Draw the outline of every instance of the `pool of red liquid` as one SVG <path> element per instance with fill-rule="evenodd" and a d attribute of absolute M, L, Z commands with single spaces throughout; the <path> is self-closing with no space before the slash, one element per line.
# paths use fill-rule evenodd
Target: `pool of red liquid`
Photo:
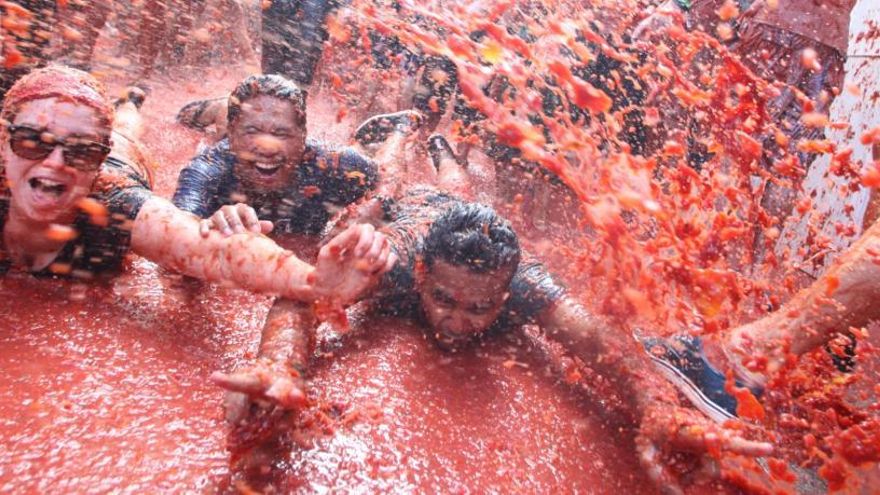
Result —
<path fill-rule="evenodd" d="M 82 287 L 50 281 L 6 278 L 0 291 L 0 367 L 5 374 L 0 399 L 0 492 L 173 492 L 215 489 L 228 473 L 228 462 L 221 406 L 222 392 L 206 379 L 213 370 L 230 368 L 245 360 L 254 347 L 267 305 L 267 299 L 227 290 L 210 289 L 188 305 L 167 304 L 171 291 L 163 290 L 147 266 L 139 266 L 138 296 L 119 295 L 126 287 Z M 316 405 L 331 414 L 321 428 L 309 428 L 306 440 L 294 449 L 289 475 L 306 492 L 327 489 L 405 492 L 419 491 L 464 492 L 507 491 L 547 492 L 559 487 L 590 493 L 652 493 L 638 470 L 629 435 L 605 426 L 595 407 L 559 382 L 541 360 L 503 340 L 457 353 L 441 352 L 416 328 L 395 320 L 372 321 L 368 334 L 352 340 L 316 364 L 311 389 Z"/>

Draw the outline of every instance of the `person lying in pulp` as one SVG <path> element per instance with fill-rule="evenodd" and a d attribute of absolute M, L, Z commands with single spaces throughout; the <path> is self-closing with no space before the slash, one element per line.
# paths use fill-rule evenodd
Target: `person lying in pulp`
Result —
<path fill-rule="evenodd" d="M 462 200 L 432 188 L 414 188 L 397 200 L 376 198 L 348 210 L 336 228 L 344 228 L 348 219 L 372 219 L 386 233 L 399 260 L 363 303 L 375 314 L 397 316 L 418 322 L 442 349 L 454 349 L 503 333 L 520 332 L 525 324 L 534 323 L 603 376 L 618 392 L 619 403 L 639 429 L 637 442 L 641 459 L 653 478 L 665 486 L 675 486 L 670 474 L 659 460 L 663 450 L 707 451 L 710 445 L 745 455 L 767 455 L 772 449 L 770 444 L 747 440 L 738 432 L 716 425 L 694 410 L 680 407 L 670 385 L 653 373 L 644 352 L 633 339 L 624 338 L 569 297 L 538 262 L 521 252 L 519 241 L 510 224 L 487 206 Z M 308 362 L 314 351 L 316 322 L 308 306 L 291 303 L 286 319 L 265 328 L 257 364 L 230 374 L 215 373 L 215 382 L 236 393 L 229 398 L 228 419 L 236 425 L 246 425 L 250 416 L 265 407 L 294 410 L 304 406 Z M 613 398 L 603 397 L 603 401 L 614 403 Z"/>

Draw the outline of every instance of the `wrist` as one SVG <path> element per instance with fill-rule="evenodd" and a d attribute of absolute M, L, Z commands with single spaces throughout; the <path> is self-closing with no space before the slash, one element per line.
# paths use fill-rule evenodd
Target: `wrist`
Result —
<path fill-rule="evenodd" d="M 260 357 L 257 362 L 260 366 L 274 374 L 278 374 L 287 376 L 296 381 L 303 381 L 306 373 L 306 368 L 304 364 L 289 359 L 266 357 Z"/>
<path fill-rule="evenodd" d="M 290 275 L 286 280 L 284 296 L 288 298 L 306 302 L 311 302 L 320 297 L 317 286 L 317 269 L 313 266 L 304 263 L 292 256 L 301 265 L 292 267 Z"/>

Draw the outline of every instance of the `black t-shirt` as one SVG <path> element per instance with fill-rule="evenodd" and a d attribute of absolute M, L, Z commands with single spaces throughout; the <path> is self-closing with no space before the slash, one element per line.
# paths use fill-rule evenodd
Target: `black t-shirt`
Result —
<path fill-rule="evenodd" d="M 130 248 L 132 223 L 143 205 L 152 195 L 148 181 L 128 162 L 111 155 L 105 161 L 97 177 L 89 198 L 106 208 L 106 215 L 90 213 L 84 209 L 79 212 L 72 226 L 76 232 L 76 237 L 65 244 L 52 263 L 42 270 L 32 273 L 42 276 L 60 276 L 87 279 L 103 273 L 118 271 Z M 0 233 L 1 235 L 9 213 L 10 199 L 8 190 L 0 194 Z M 0 275 L 5 274 L 13 264 L 7 255 L 0 235 Z"/>
<path fill-rule="evenodd" d="M 381 280 L 374 301 L 379 312 L 385 315 L 421 320 L 424 316 L 419 296 L 416 290 L 414 274 L 416 259 L 420 257 L 424 238 L 434 221 L 454 205 L 463 201 L 450 195 L 428 187 L 419 187 L 411 190 L 398 200 L 385 200 L 386 219 L 389 223 L 382 230 L 387 236 L 400 261 Z M 541 263 L 525 254 L 517 268 L 509 287 L 510 294 L 501 313 L 488 332 L 506 332 L 523 325 L 536 322 L 537 317 L 554 306 L 566 291 L 554 280 Z"/>
<path fill-rule="evenodd" d="M 238 180 L 234 172 L 236 158 L 229 147 L 227 138 L 193 159 L 189 165 L 181 171 L 173 202 L 179 208 L 203 218 L 211 216 L 222 206 L 245 202 L 255 209 L 260 219 L 273 221 L 275 233 L 294 233 L 319 234 L 332 216 L 327 205 L 345 206 L 354 202 L 376 187 L 378 178 L 377 165 L 351 148 L 333 150 L 311 141 L 307 143 L 303 160 L 292 176 L 292 183 L 280 193 L 258 194 L 247 190 Z"/>

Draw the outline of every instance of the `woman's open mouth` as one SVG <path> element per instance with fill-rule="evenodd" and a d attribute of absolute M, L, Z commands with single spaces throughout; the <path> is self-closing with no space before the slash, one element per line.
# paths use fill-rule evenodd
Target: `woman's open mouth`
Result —
<path fill-rule="evenodd" d="M 50 179 L 44 178 L 31 178 L 28 182 L 32 189 L 44 194 L 48 194 L 57 197 L 63 194 L 67 190 L 67 186 L 64 183 Z"/>
<path fill-rule="evenodd" d="M 64 199 L 71 188 L 66 183 L 45 177 L 32 177 L 27 182 L 30 188 L 32 202 L 35 207 L 42 209 L 51 208 L 55 208 L 64 203 Z"/>

